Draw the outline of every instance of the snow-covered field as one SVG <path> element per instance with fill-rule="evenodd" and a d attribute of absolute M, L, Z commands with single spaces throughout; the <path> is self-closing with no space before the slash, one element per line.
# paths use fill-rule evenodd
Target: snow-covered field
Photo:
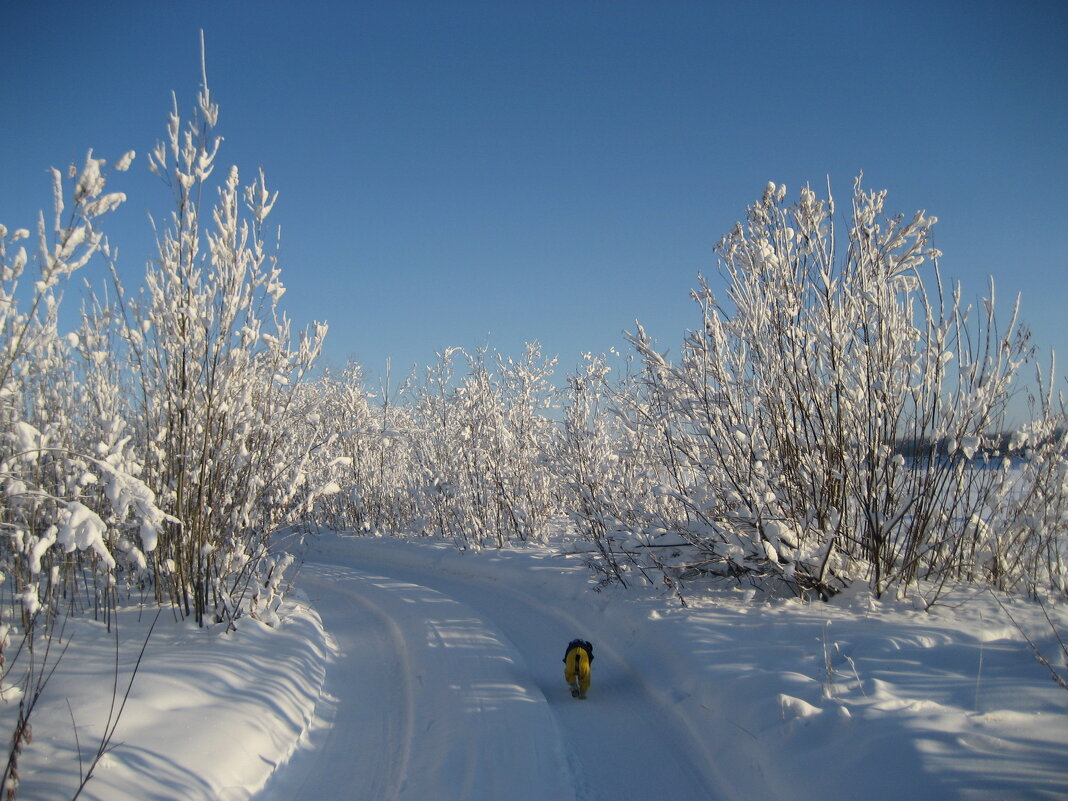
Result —
<path fill-rule="evenodd" d="M 314 544 L 276 627 L 244 618 L 237 632 L 199 631 L 164 614 L 152 636 L 109 755 L 105 757 L 82 797 L 112 801 L 167 799 L 409 799 L 413 801 L 591 799 L 869 799 L 1068 799 L 1068 692 L 1056 685 L 991 596 L 975 589 L 954 590 L 928 613 L 901 602 L 874 602 L 861 591 L 829 604 L 770 603 L 751 591 L 725 589 L 683 608 L 670 598 L 611 588 L 596 593 L 580 559 L 542 548 L 462 554 L 442 544 L 322 535 Z M 71 644 L 34 718 L 35 738 L 23 753 L 21 799 L 69 799 L 78 783 L 78 751 L 94 751 L 111 702 L 116 647 L 99 623 L 70 624 Z M 572 700 L 562 679 L 563 648 L 571 637 L 589 638 L 596 648 L 589 700 Z M 128 608 L 119 618 L 119 679 L 124 687 L 152 615 Z M 1009 608 L 1054 664 L 1064 664 L 1059 646 L 1038 607 L 1016 600 Z M 18 698 L 7 694 L 3 721 L 9 721 Z M 1068 633 L 1068 609 L 1057 608 L 1054 617 Z"/>

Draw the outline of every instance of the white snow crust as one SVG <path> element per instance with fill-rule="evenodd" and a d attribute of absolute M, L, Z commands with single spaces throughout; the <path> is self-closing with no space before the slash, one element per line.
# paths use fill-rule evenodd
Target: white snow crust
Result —
<path fill-rule="evenodd" d="M 834 798 L 938 800 L 1068 798 L 1068 692 L 1058 687 L 991 596 L 976 589 L 957 589 L 927 612 L 907 602 L 875 602 L 860 590 L 831 604 L 768 601 L 749 590 L 722 590 L 684 608 L 668 597 L 611 588 L 596 592 L 580 558 L 541 548 L 463 554 L 438 543 L 323 535 L 317 542 L 274 626 L 243 618 L 236 632 L 202 631 L 164 616 L 157 625 L 110 752 L 81 797 L 114 801 L 165 799 L 408 799 L 421 801 L 669 798 L 797 801 Z M 74 622 L 70 647 L 34 718 L 35 740 L 23 751 L 21 798 L 68 799 L 79 778 L 71 711 L 83 752 L 94 748 L 109 707 L 116 651 L 101 623 Z M 576 636 L 594 643 L 593 681 L 587 701 L 572 700 L 561 675 L 564 646 Z M 149 613 L 127 608 L 120 616 L 120 683 L 124 684 L 150 620 Z M 1055 665 L 1059 648 L 1037 605 L 1012 600 L 1010 611 Z M 3 724 L 10 722 L 19 697 L 11 690 L 3 696 Z M 1066 609 L 1050 610 L 1063 631 L 1068 629 Z"/>

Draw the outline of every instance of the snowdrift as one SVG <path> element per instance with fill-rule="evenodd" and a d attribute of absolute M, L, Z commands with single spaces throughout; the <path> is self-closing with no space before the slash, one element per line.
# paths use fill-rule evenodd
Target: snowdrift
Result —
<path fill-rule="evenodd" d="M 82 797 L 102 799 L 289 799 L 333 792 L 337 798 L 480 798 L 478 777 L 491 759 L 524 776 L 528 792 L 517 797 L 632 798 L 646 797 L 750 799 L 1048 799 L 1068 797 L 1068 700 L 991 595 L 969 587 L 954 590 L 929 612 L 848 592 L 830 604 L 774 601 L 742 588 L 717 591 L 683 608 L 667 594 L 610 587 L 597 592 L 580 558 L 541 548 L 463 554 L 441 543 L 322 535 L 313 546 L 296 592 L 282 605 L 276 627 L 246 618 L 229 634 L 173 622 L 166 611 L 151 639 L 114 742 Z M 110 706 L 116 659 L 114 641 L 101 624 L 79 621 L 70 628 L 71 644 L 34 718 L 36 738 L 23 754 L 21 798 L 68 799 L 79 782 L 78 750 L 94 751 Z M 574 635 L 593 640 L 597 653 L 589 700 L 572 700 L 562 678 L 562 648 Z M 148 614 L 129 608 L 119 616 L 119 684 L 124 687 L 149 622 Z M 1059 647 L 1038 606 L 1018 600 L 1004 602 L 1043 653 L 1058 665 Z M 478 718 L 508 723 L 488 731 L 463 725 L 465 714 L 491 716 L 522 707 L 520 716 Z M 3 699 L 4 721 L 10 720 L 19 698 L 9 689 Z M 426 631 L 455 635 L 433 649 Z M 1068 614 L 1057 606 L 1053 619 L 1068 632 Z M 376 777 L 357 767 L 377 763 L 388 766 Z M 350 753 L 349 766 L 325 755 Z M 397 763 L 397 745 L 408 748 L 406 762 Z M 426 770 L 432 756 L 442 771 Z"/>

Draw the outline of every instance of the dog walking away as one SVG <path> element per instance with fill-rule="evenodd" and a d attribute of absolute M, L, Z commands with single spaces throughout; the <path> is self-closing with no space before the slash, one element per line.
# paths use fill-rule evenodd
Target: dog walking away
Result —
<path fill-rule="evenodd" d="M 564 676 L 571 690 L 572 697 L 585 699 L 590 683 L 590 666 L 593 660 L 593 646 L 587 641 L 575 639 L 568 644 L 564 660 L 565 666 Z"/>

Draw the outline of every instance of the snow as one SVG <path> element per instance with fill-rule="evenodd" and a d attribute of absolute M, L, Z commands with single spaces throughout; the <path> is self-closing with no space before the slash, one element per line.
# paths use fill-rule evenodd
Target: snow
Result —
<path fill-rule="evenodd" d="M 321 692 L 329 651 L 328 639 L 313 608 L 291 598 L 276 629 L 246 618 L 237 632 L 223 633 L 223 627 L 205 631 L 173 620 L 170 610 L 163 611 L 148 644 L 113 741 L 116 747 L 102 759 L 81 798 L 115 801 L 187 799 L 246 799 L 266 782 L 274 768 L 290 756 L 301 733 L 311 725 L 314 705 Z M 70 645 L 32 718 L 34 737 L 20 759 L 21 786 L 18 797 L 38 801 L 69 801 L 79 782 L 79 746 L 85 768 L 98 747 L 107 722 L 116 674 L 115 633 L 109 634 L 103 623 L 69 619 L 65 626 Z M 119 703 L 155 614 L 129 607 L 117 616 Z M 10 731 L 19 696 L 4 691 L 4 729 Z"/>
<path fill-rule="evenodd" d="M 274 627 L 244 617 L 235 632 L 196 629 L 164 612 L 150 641 L 114 742 L 82 797 L 98 799 L 398 799 L 746 799 L 1050 799 L 1068 796 L 1068 693 L 1055 684 L 991 594 L 972 588 L 953 589 L 927 612 L 922 603 L 878 601 L 854 590 L 828 604 L 775 601 L 740 587 L 691 598 L 687 607 L 651 591 L 594 588 L 580 557 L 541 547 L 463 554 L 437 542 L 323 535 L 316 540 Z M 35 739 L 22 753 L 20 798 L 68 799 L 79 780 L 72 712 L 83 752 L 95 749 L 111 700 L 116 647 L 101 623 L 70 621 L 71 645 L 34 716 Z M 596 655 L 588 700 L 572 700 L 562 677 L 563 646 L 574 637 L 592 640 Z M 148 612 L 128 607 L 119 616 L 120 689 L 124 687 L 151 619 Z M 1018 599 L 1004 603 L 1047 657 L 1058 667 L 1064 658 L 1038 606 Z M 4 724 L 17 706 L 17 693 L 4 692 Z M 1068 630 L 1068 609 L 1047 607 L 1063 631 Z"/>
<path fill-rule="evenodd" d="M 78 501 L 71 501 L 66 504 L 61 517 L 61 525 L 55 538 L 68 554 L 76 549 L 83 550 L 90 548 L 112 569 L 116 563 L 108 550 L 104 538 L 107 532 L 107 526 L 94 511 Z M 38 556 L 34 565 L 39 569 L 40 565 Z"/>
<path fill-rule="evenodd" d="M 115 171 L 124 172 L 128 170 L 133 161 L 136 157 L 136 151 L 130 150 L 123 155 L 115 164 Z"/>
<path fill-rule="evenodd" d="M 46 446 L 46 437 L 32 425 L 23 421 L 16 421 L 13 425 L 9 435 L 12 439 L 17 455 L 24 460 L 30 462 L 40 457 L 41 449 Z"/>

